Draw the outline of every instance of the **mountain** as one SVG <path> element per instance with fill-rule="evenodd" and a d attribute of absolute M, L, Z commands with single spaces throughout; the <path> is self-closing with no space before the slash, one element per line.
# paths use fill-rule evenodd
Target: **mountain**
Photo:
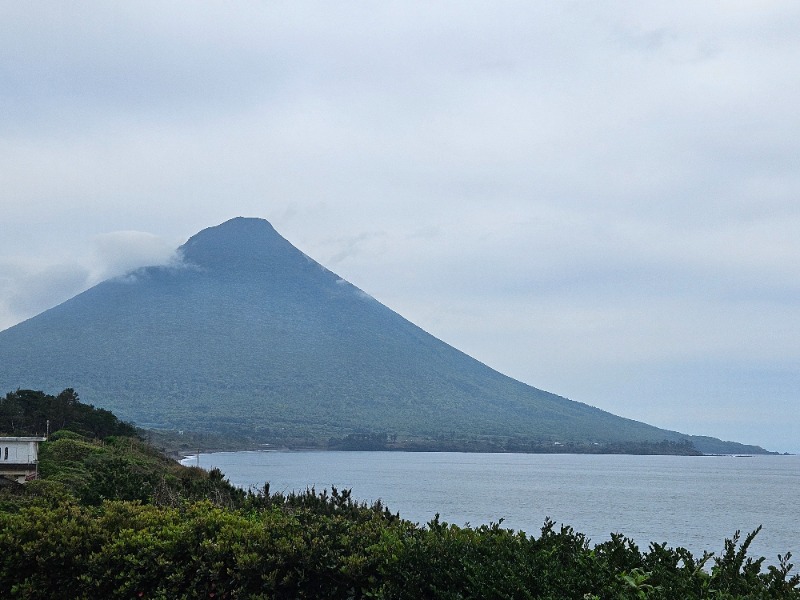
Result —
<path fill-rule="evenodd" d="M 690 437 L 627 419 L 526 385 L 494 370 L 437 339 L 303 254 L 261 219 L 237 218 L 195 234 L 179 249 L 184 261 L 178 266 L 144 268 L 118 279 L 108 280 L 31 319 L 0 332 L 0 390 L 33 389 L 55 392 L 68 387 L 77 389 L 83 401 L 103 407 L 143 427 L 181 429 L 252 436 L 266 442 L 293 439 L 319 440 L 387 434 L 401 438 L 468 441 L 491 439 L 508 448 L 550 447 L 572 443 L 594 445 L 682 442 Z M 762 450 L 733 444 L 730 452 Z M 693 439 L 702 451 L 705 438 Z"/>

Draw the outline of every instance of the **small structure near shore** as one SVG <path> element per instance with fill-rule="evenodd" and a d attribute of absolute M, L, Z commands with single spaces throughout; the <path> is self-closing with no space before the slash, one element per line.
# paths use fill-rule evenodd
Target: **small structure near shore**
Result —
<path fill-rule="evenodd" d="M 46 441 L 46 437 L 0 437 L 0 477 L 20 484 L 38 477 L 38 449 L 39 443 Z"/>

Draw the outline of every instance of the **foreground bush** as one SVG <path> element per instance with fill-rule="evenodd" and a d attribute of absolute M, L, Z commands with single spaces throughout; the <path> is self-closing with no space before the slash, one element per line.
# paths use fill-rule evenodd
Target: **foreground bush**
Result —
<path fill-rule="evenodd" d="M 346 493 L 318 494 L 312 491 L 300 495 L 255 495 L 236 509 L 218 507 L 207 501 L 188 503 L 179 507 L 146 505 L 133 501 L 107 501 L 97 506 L 81 505 L 70 499 L 30 502 L 15 511 L 0 512 L 0 597 L 39 599 L 221 598 L 238 599 L 344 598 L 571 598 L 631 599 L 646 598 L 800 598 L 800 582 L 786 562 L 763 570 L 762 561 L 745 557 L 752 535 L 739 544 L 737 538 L 727 541 L 721 557 L 696 560 L 688 551 L 655 545 L 643 552 L 621 535 L 591 549 L 585 536 L 547 521 L 538 538 L 493 526 L 461 528 L 434 520 L 423 528 L 400 519 L 378 506 L 356 505 Z"/>
<path fill-rule="evenodd" d="M 235 489 L 219 471 L 182 467 L 135 438 L 108 435 L 101 441 L 62 430 L 41 446 L 39 467 L 43 478 L 23 486 L 0 487 L 0 598 L 95 600 L 140 598 L 170 600 L 210 598 L 235 599 L 517 599 L 800 599 L 800 577 L 792 574 L 788 556 L 764 569 L 764 559 L 750 559 L 746 552 L 757 531 L 740 541 L 738 533 L 725 543 L 721 556 L 694 557 L 688 550 L 653 544 L 645 552 L 620 534 L 592 548 L 584 535 L 547 521 L 537 537 L 505 529 L 498 524 L 474 528 L 453 526 L 435 519 L 423 527 L 403 520 L 378 503 L 371 506 L 354 501 L 348 490 L 284 494 L 271 493 L 268 485 L 256 493 Z"/>

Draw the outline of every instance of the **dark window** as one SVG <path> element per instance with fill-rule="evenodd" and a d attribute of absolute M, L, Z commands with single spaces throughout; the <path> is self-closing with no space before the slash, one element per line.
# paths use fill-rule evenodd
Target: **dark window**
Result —
<path fill-rule="evenodd" d="M 4 456 L 4 460 L 8 460 L 8 447 L 5 447 Z"/>

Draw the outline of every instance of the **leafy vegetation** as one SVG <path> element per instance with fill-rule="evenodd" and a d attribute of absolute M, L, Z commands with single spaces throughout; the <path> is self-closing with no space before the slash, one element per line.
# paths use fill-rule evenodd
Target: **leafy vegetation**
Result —
<path fill-rule="evenodd" d="M 176 507 L 112 500 L 92 508 L 70 500 L 29 504 L 16 511 L 0 512 L 0 596 L 11 598 L 158 598 L 345 599 L 352 598 L 417 599 L 423 598 L 660 599 L 793 599 L 800 598 L 799 577 L 791 575 L 788 562 L 762 570 L 762 561 L 745 558 L 749 537 L 739 546 L 735 537 L 720 557 L 695 559 L 688 551 L 653 545 L 643 552 L 621 535 L 591 549 L 583 535 L 546 521 L 538 538 L 504 529 L 497 525 L 466 529 L 435 520 L 422 527 L 391 516 L 379 507 L 358 506 L 342 493 L 326 497 L 311 491 L 293 498 L 249 496 L 236 508 L 223 508 L 208 501 L 190 502 Z"/>
<path fill-rule="evenodd" d="M 111 411 L 82 403 L 74 389 L 69 388 L 54 396 L 41 391 L 21 390 L 7 393 L 5 397 L 0 399 L 0 434 L 17 435 L 43 435 L 49 430 L 68 430 L 91 437 L 102 438 L 112 435 L 120 435 L 131 436 L 136 434 L 136 428 L 131 424 L 120 421 Z"/>
<path fill-rule="evenodd" d="M 725 543 L 721 555 L 696 557 L 685 549 L 653 544 L 645 551 L 623 535 L 614 534 L 608 541 L 592 547 L 584 535 L 547 520 L 537 536 L 505 529 L 499 523 L 475 528 L 454 526 L 436 519 L 422 526 L 402 519 L 379 502 L 372 505 L 356 502 L 348 490 L 284 494 L 271 492 L 269 485 L 246 492 L 230 485 L 219 470 L 207 472 L 170 461 L 140 439 L 115 435 L 94 440 L 64 429 L 41 445 L 40 479 L 24 485 L 0 488 L 0 597 L 34 599 L 273 599 L 524 599 L 800 599 L 800 577 L 792 573 L 788 554 L 771 567 L 746 555 L 756 531 L 741 540 L 738 532 Z"/>

